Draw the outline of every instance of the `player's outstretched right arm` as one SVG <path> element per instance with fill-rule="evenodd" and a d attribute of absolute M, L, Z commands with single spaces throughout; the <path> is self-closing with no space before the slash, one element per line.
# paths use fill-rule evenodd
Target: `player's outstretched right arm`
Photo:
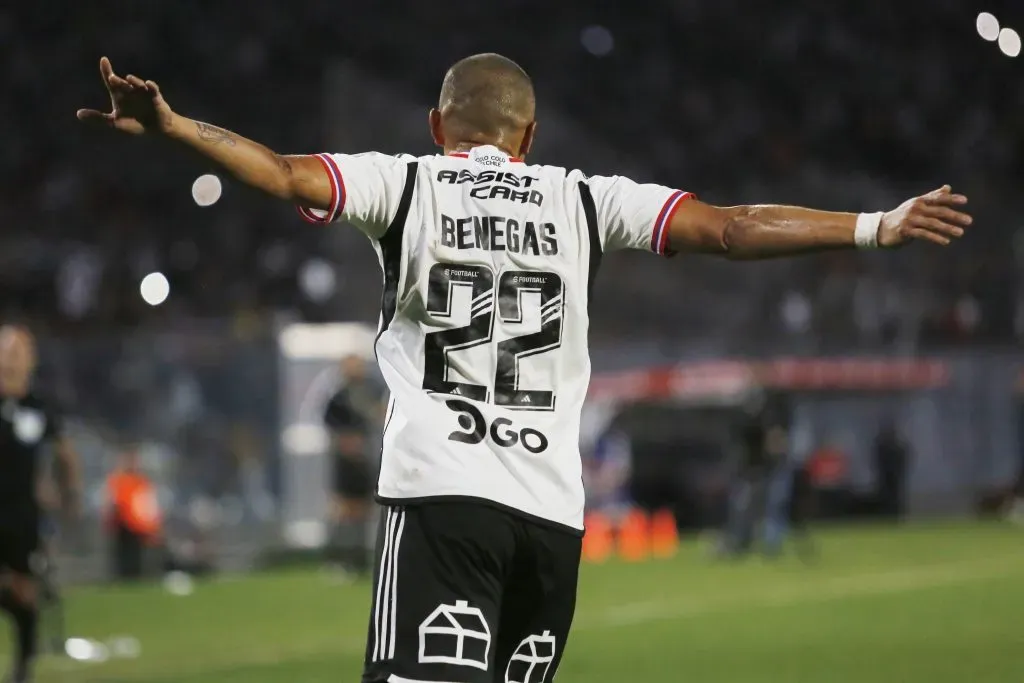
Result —
<path fill-rule="evenodd" d="M 215 162 L 240 181 L 273 196 L 313 209 L 330 209 L 332 202 L 332 185 L 322 162 L 315 156 L 282 156 L 260 144 L 213 125 L 189 119 L 173 112 L 164 99 L 157 84 L 131 75 L 122 77 L 115 74 L 109 60 L 105 57 L 100 60 L 101 76 L 111 98 L 111 112 L 83 109 L 76 112 L 79 120 L 95 123 L 130 134 L 158 134 L 183 143 Z"/>
<path fill-rule="evenodd" d="M 891 211 L 871 214 L 859 214 L 823 211 L 799 207 L 775 205 L 758 205 L 717 207 L 694 200 L 681 202 L 668 221 L 666 236 L 671 250 L 719 254 L 734 259 L 760 259 L 847 248 L 866 247 L 894 248 L 913 241 L 924 241 L 945 246 L 963 235 L 973 218 L 964 211 L 967 197 L 954 192 L 946 185 L 926 194 L 909 199 Z"/>

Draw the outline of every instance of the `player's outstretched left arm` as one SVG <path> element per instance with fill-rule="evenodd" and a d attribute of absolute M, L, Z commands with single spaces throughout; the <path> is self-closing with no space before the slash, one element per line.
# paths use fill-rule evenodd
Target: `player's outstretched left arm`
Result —
<path fill-rule="evenodd" d="M 322 162 L 314 156 L 286 156 L 277 154 L 265 146 L 229 131 L 210 124 L 189 119 L 174 112 L 166 102 L 157 84 L 151 80 L 144 80 L 133 75 L 120 76 L 115 73 L 109 60 L 105 57 L 100 60 L 100 75 L 111 99 L 111 110 L 107 112 L 90 109 L 79 109 L 76 115 L 80 120 L 134 135 L 146 134 L 163 136 L 188 146 L 217 164 L 240 181 L 272 196 L 313 209 L 330 209 L 333 202 L 332 186 Z"/>
<path fill-rule="evenodd" d="M 912 241 L 925 241 L 945 246 L 963 235 L 973 218 L 962 210 L 968 199 L 964 195 L 956 194 L 947 185 L 926 194 L 910 199 L 891 211 L 873 214 L 859 214 L 822 211 L 792 206 L 760 205 L 717 207 L 694 200 L 683 202 L 673 216 L 669 226 L 670 248 L 675 251 L 719 254 L 731 259 L 761 259 L 848 248 L 895 248 Z"/>

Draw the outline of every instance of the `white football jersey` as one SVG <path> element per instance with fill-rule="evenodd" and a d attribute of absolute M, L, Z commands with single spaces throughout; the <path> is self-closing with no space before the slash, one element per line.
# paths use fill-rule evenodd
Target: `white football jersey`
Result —
<path fill-rule="evenodd" d="M 464 153 L 416 158 L 375 153 L 318 155 L 331 180 L 334 193 L 329 211 L 299 210 L 307 220 L 323 223 L 346 220 L 370 236 L 381 262 L 385 282 L 376 354 L 391 395 L 385 429 L 377 494 L 382 502 L 399 505 L 430 499 L 478 499 L 578 531 L 583 528 L 584 497 L 579 441 L 581 411 L 590 379 L 588 336 L 591 285 L 604 252 L 638 248 L 666 254 L 669 219 L 690 193 L 618 177 L 591 177 L 559 167 L 526 164 L 489 145 Z"/>

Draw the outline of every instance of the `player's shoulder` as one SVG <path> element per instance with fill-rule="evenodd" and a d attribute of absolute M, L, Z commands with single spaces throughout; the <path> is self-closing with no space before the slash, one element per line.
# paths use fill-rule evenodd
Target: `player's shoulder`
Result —
<path fill-rule="evenodd" d="M 586 181 L 587 175 L 582 171 L 578 169 L 572 169 L 561 166 L 546 164 L 532 164 L 527 167 L 547 178 L 563 182 L 567 185 L 575 185 L 582 181 Z"/>
<path fill-rule="evenodd" d="M 390 156 L 395 162 L 403 164 L 408 164 L 413 162 L 417 162 L 426 157 L 417 157 L 417 156 L 405 153 L 400 153 L 395 155 L 386 155 L 384 156 Z"/>
<path fill-rule="evenodd" d="M 594 175 L 577 168 L 571 168 L 549 165 L 532 165 L 527 168 L 537 169 L 539 173 L 550 178 L 562 180 L 567 186 L 574 187 L 585 184 L 592 192 L 614 188 L 624 183 L 633 183 L 629 178 L 619 175 Z"/>
<path fill-rule="evenodd" d="M 339 157 L 343 157 L 346 161 L 381 166 L 403 166 L 413 161 L 417 161 L 417 157 L 405 153 L 392 154 L 376 151 L 367 151 L 358 153 L 344 154 L 337 154 L 332 156 Z"/>
<path fill-rule="evenodd" d="M 527 174 L 539 177 L 549 187 L 555 189 L 562 194 L 566 203 L 574 202 L 585 193 L 600 203 L 603 198 L 627 192 L 632 181 L 622 176 L 612 176 L 592 175 L 578 168 L 569 168 L 560 166 L 541 164 L 532 164 L 524 166 Z"/>

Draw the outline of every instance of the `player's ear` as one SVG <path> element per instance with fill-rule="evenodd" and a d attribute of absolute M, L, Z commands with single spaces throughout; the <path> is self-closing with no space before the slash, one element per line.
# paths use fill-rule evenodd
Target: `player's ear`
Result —
<path fill-rule="evenodd" d="M 529 153 L 531 149 L 535 135 L 537 123 L 533 120 L 526 128 L 522 140 L 518 154 L 519 158 L 525 158 Z"/>
<path fill-rule="evenodd" d="M 435 144 L 443 148 L 445 145 L 445 138 L 442 125 L 441 113 L 437 108 L 432 108 L 429 113 L 428 120 L 432 138 Z"/>

